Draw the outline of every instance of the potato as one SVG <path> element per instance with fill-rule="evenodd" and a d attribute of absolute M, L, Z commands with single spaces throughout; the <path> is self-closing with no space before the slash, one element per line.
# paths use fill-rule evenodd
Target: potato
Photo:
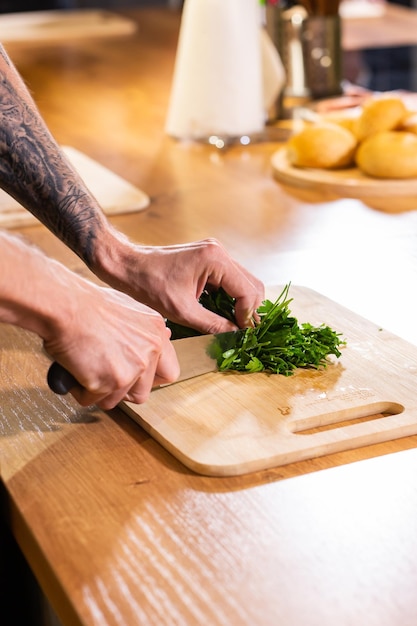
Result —
<path fill-rule="evenodd" d="M 405 131 L 385 131 L 376 133 L 369 137 L 360 144 L 356 154 L 356 161 L 357 165 L 362 172 L 370 176 L 378 178 L 383 178 L 404 179 L 417 177 L 417 135 L 413 133 Z"/>
<path fill-rule="evenodd" d="M 353 117 L 340 117 L 342 118 L 335 119 L 333 123 L 339 125 L 348 130 L 355 135 L 355 130 L 357 122 L 357 119 Z"/>
<path fill-rule="evenodd" d="M 287 156 L 291 165 L 298 167 L 333 169 L 345 167 L 353 164 L 357 142 L 353 134 L 347 129 L 337 124 L 325 123 L 316 123 L 306 127 L 288 140 L 287 145 Z"/>
<path fill-rule="evenodd" d="M 357 119 L 360 115 L 362 111 L 362 107 L 355 107 L 345 111 L 339 111 L 335 110 L 325 114 L 322 114 L 320 117 L 321 122 L 328 123 L 336 124 L 341 126 L 349 130 L 354 133 L 356 122 L 357 124 Z"/>
<path fill-rule="evenodd" d="M 400 130 L 402 130 L 416 134 L 417 134 L 417 113 L 414 111 L 410 111 L 408 115 L 403 119 L 401 125 Z"/>
<path fill-rule="evenodd" d="M 400 98 L 392 97 L 381 97 L 366 101 L 363 106 L 361 113 L 355 121 L 352 130 L 356 136 L 358 141 L 361 142 L 368 137 L 379 132 L 393 130 L 399 127 L 408 114 L 407 108 L 404 103 Z"/>

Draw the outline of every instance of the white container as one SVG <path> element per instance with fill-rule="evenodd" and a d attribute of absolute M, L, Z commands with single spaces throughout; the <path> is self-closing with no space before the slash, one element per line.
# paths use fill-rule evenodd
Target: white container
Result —
<path fill-rule="evenodd" d="M 260 0 L 184 0 L 182 16 L 171 93 L 166 123 L 166 132 L 173 137 L 185 139 L 201 139 L 212 135 L 225 136 L 242 136 L 262 131 L 265 121 L 262 63 L 260 39 Z"/>

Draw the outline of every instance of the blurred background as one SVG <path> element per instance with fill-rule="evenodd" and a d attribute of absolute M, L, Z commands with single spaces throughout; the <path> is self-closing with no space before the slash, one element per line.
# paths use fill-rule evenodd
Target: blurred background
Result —
<path fill-rule="evenodd" d="M 179 0 L 0 0 L 0 13 L 27 11 L 59 9 L 71 8 L 75 9 L 80 8 L 112 8 L 135 7 L 150 5 L 156 5 L 180 4 Z"/>
<path fill-rule="evenodd" d="M 380 92 L 385 91 L 398 90 L 417 91 L 417 32 L 415 41 L 412 45 L 371 47 L 353 51 L 343 51 L 343 71 L 344 79 L 360 87 Z M 119 10 L 149 7 L 168 6 L 174 9 L 181 10 L 184 0 L 0 0 L 0 14 L 63 9 L 96 9 Z M 343 0 L 347 2 L 379 3 L 383 2 L 401 5 L 417 11 L 417 0 Z M 296 4 L 297 0 L 288 0 Z"/>

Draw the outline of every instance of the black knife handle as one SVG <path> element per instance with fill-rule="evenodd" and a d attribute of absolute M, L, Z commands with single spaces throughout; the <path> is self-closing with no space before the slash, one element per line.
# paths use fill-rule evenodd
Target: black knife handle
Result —
<path fill-rule="evenodd" d="M 47 381 L 50 388 L 53 392 L 59 395 L 65 395 L 74 387 L 79 385 L 78 381 L 63 367 L 57 362 L 53 362 L 48 371 L 47 377 Z"/>

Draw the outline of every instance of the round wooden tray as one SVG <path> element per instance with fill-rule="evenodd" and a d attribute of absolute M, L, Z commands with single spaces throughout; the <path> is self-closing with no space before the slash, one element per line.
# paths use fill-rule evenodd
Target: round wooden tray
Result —
<path fill-rule="evenodd" d="M 358 199 L 377 198 L 402 198 L 415 196 L 417 192 L 417 178 L 409 179 L 376 179 L 366 176 L 357 168 L 351 168 L 336 170 L 331 170 L 303 168 L 298 168 L 291 165 L 288 160 L 285 145 L 273 154 L 271 160 L 274 176 L 277 181 L 289 186 L 301 189 L 319 190 L 331 192 L 338 196 Z"/>

